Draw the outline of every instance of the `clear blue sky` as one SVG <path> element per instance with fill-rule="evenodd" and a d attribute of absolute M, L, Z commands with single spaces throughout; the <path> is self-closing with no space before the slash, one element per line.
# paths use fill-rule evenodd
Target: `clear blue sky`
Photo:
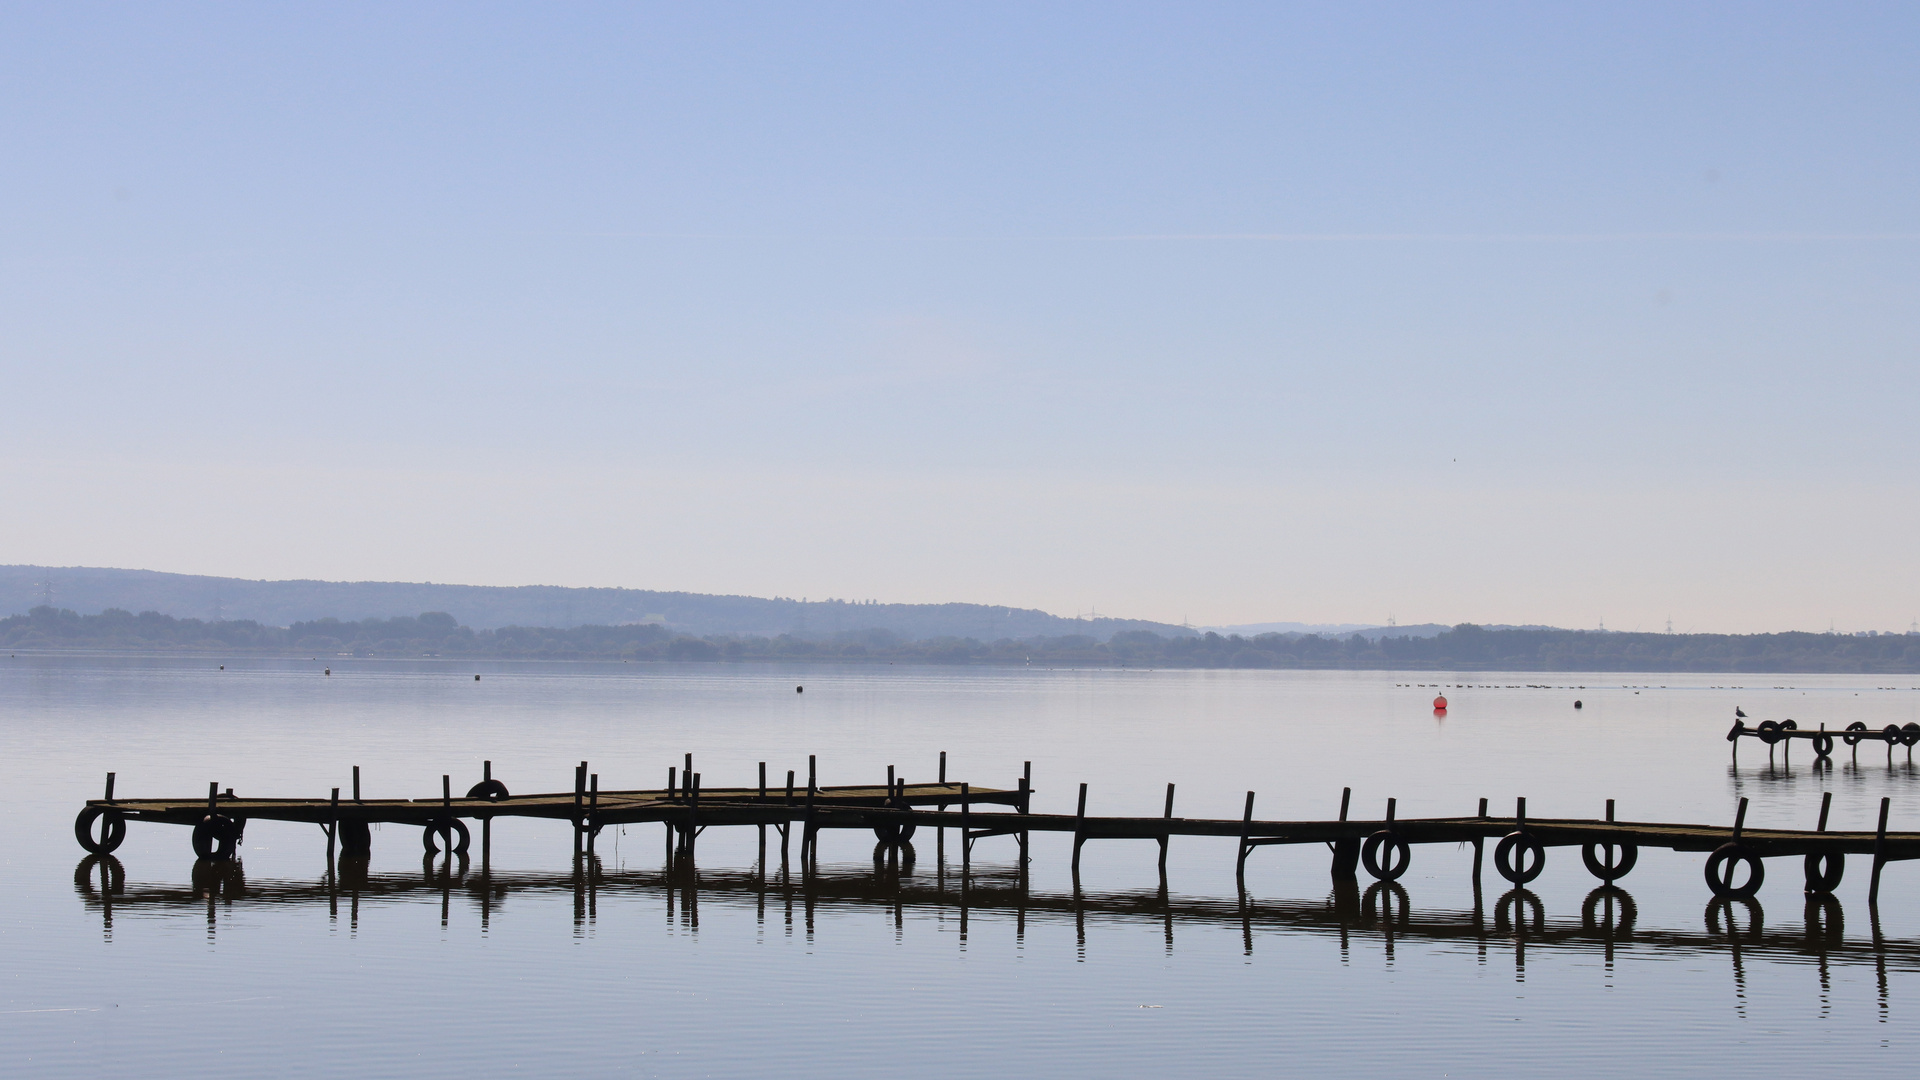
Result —
<path fill-rule="evenodd" d="M 1920 9 L 1909 5 L 967 5 L 11 5 L 0 12 L 0 562 L 111 565 L 245 576 L 615 585 L 793 596 L 977 601 L 1194 622 L 1464 620 L 1679 629 L 1906 628 L 1920 613 L 1915 415 L 1920 399 Z"/>

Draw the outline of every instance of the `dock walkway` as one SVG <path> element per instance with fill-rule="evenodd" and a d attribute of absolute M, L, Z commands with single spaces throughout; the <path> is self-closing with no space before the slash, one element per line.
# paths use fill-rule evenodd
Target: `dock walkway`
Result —
<path fill-rule="evenodd" d="M 800 824 L 802 869 L 812 866 L 821 829 L 872 830 L 881 848 L 906 845 L 918 829 L 956 830 L 964 874 L 975 842 L 1000 835 L 1016 839 L 1023 868 L 1031 832 L 1071 834 L 1073 869 L 1077 880 L 1081 847 L 1090 840 L 1127 839 L 1156 841 L 1162 869 L 1173 837 L 1237 838 L 1239 873 L 1252 853 L 1265 846 L 1325 844 L 1331 851 L 1334 879 L 1352 879 L 1362 867 L 1376 880 L 1394 881 L 1407 871 L 1415 844 L 1472 844 L 1478 881 L 1485 842 L 1494 841 L 1494 869 L 1511 883 L 1525 886 L 1543 870 L 1548 847 L 1579 847 L 1584 866 L 1604 884 L 1627 876 L 1643 847 L 1706 854 L 1705 879 L 1715 896 L 1753 897 L 1765 879 L 1764 859 L 1800 857 L 1808 895 L 1828 895 L 1841 882 L 1847 855 L 1871 857 L 1870 902 L 1876 902 L 1884 864 L 1920 858 L 1920 833 L 1887 831 L 1889 801 L 1883 798 L 1875 831 L 1828 831 L 1831 792 L 1826 795 L 1814 830 L 1747 829 L 1745 798 L 1730 825 L 1616 821 L 1612 799 L 1602 819 L 1530 818 L 1522 797 L 1511 816 L 1493 816 L 1484 798 L 1474 815 L 1401 819 L 1391 798 L 1381 819 L 1351 818 L 1351 789 L 1343 793 L 1338 818 L 1327 820 L 1267 820 L 1254 817 L 1255 794 L 1248 791 L 1240 819 L 1175 817 L 1173 784 L 1167 787 L 1163 814 L 1156 817 L 1089 816 L 1084 783 L 1075 814 L 1032 814 L 1031 764 L 1012 788 L 986 788 L 948 780 L 942 752 L 937 782 L 910 784 L 889 769 L 885 785 L 821 786 L 813 758 L 803 789 L 789 771 L 784 786 L 768 787 L 764 762 L 755 787 L 704 788 L 689 755 L 661 789 L 603 790 L 585 761 L 576 770 L 573 791 L 513 796 L 485 763 L 482 781 L 457 798 L 446 775 L 437 799 L 361 799 L 358 767 L 347 798 L 336 787 L 326 799 L 240 797 L 211 783 L 205 798 L 117 799 L 109 772 L 103 799 L 88 800 L 75 822 L 75 836 L 87 851 L 105 855 L 119 846 L 131 821 L 189 826 L 196 856 L 216 862 L 232 859 L 250 820 L 313 823 L 325 832 L 329 857 L 365 858 L 375 823 L 421 827 L 424 852 L 467 856 L 471 837 L 466 821 L 480 822 L 483 860 L 489 856 L 491 822 L 503 816 L 565 821 L 571 825 L 575 853 L 592 853 L 597 834 L 608 825 L 664 824 L 669 854 L 690 857 L 699 835 L 709 827 L 751 826 L 778 831 L 784 862 L 792 826 Z"/>

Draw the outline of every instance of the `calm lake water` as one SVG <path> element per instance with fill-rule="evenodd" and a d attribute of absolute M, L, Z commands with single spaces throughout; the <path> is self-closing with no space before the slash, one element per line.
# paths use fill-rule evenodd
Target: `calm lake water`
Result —
<path fill-rule="evenodd" d="M 423 797 L 478 781 L 483 758 L 516 793 L 568 789 L 583 758 L 609 788 L 656 786 L 691 751 L 707 785 L 750 784 L 761 760 L 777 778 L 818 754 L 822 784 L 932 779 L 944 749 L 952 779 L 1008 787 L 1032 761 L 1036 811 L 1070 812 L 1082 781 L 1093 813 L 1158 814 L 1170 781 L 1182 816 L 1237 817 L 1249 789 L 1261 818 L 1331 818 L 1350 784 L 1357 816 L 1461 814 L 1527 797 L 1534 816 L 1599 816 L 1612 797 L 1622 818 L 1729 823 L 1738 797 L 1751 797 L 1750 825 L 1810 827 L 1828 790 L 1836 828 L 1869 828 L 1885 795 L 1895 828 L 1920 829 L 1920 774 L 1875 743 L 1819 772 L 1803 742 L 1785 768 L 1748 740 L 1734 768 L 1724 736 L 1734 712 L 1839 727 L 1920 721 L 1914 677 L 1070 671 L 857 667 L 401 662 L 23 655 L 0 660 L 0 750 L 7 764 L 5 872 L 0 882 L 0 1035 L 10 1076 L 890 1076 L 933 1068 L 944 1076 L 1587 1076 L 1892 1074 L 1920 1043 L 1920 863 L 1890 864 L 1876 921 L 1865 902 L 1866 860 L 1849 865 L 1836 910 L 1807 910 L 1797 860 L 1773 860 L 1757 906 L 1712 906 L 1698 855 L 1647 850 L 1624 885 L 1635 918 L 1613 942 L 1581 920 L 1595 885 L 1572 848 L 1553 848 L 1537 882 L 1542 924 L 1500 918 L 1505 883 L 1487 866 L 1477 917 L 1469 848 L 1417 847 L 1401 893 L 1335 898 L 1324 847 L 1267 847 L 1249 860 L 1246 907 L 1236 898 L 1233 840 L 1175 839 L 1163 899 L 1152 842 L 1090 842 L 1074 903 L 1066 837 L 1035 834 L 1028 892 L 1013 890 L 1014 842 L 980 840 L 968 906 L 959 905 L 956 844 L 920 835 L 911 866 L 875 864 L 871 834 L 823 832 L 818 881 L 782 880 L 776 839 L 759 869 L 756 829 L 711 829 L 699 843 L 699 888 L 669 887 L 660 826 L 606 830 L 596 866 L 576 870 L 565 824 L 506 820 L 493 827 L 491 874 L 426 862 L 417 828 L 377 830 L 367 879 L 329 883 L 323 837 L 315 826 L 253 822 L 236 872 L 197 872 L 184 828 L 134 823 L 114 865 L 83 864 L 71 820 L 114 769 L 121 797 L 190 796 L 214 780 L 244 795 L 323 797 L 361 765 L 367 797 Z M 1438 683 L 1453 703 L 1444 720 L 1429 709 Z"/>

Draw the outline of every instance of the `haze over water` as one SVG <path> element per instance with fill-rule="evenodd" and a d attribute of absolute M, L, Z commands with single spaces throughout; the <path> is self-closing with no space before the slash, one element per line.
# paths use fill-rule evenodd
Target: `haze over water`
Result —
<path fill-rule="evenodd" d="M 1810 827 L 1829 789 L 1837 828 L 1868 828 L 1884 794 L 1896 829 L 1920 824 L 1920 778 L 1875 744 L 1819 773 L 1802 745 L 1791 766 L 1772 770 L 1751 740 L 1733 769 L 1724 735 L 1736 704 L 1755 717 L 1878 727 L 1920 719 L 1920 691 L 1883 678 L 1006 670 L 338 661 L 330 678 L 316 661 L 20 655 L 0 666 L 0 751 L 18 767 L 9 786 L 0 960 L 8 985 L 0 1036 L 27 1075 L 474 1076 L 588 1071 L 634 1076 L 891 1075 L 935 1061 L 950 1076 L 1104 1071 L 1116 1075 L 1671 1075 L 1738 1067 L 1756 1077 L 1893 1068 L 1920 1012 L 1920 877 L 1911 863 L 1888 866 L 1875 936 L 1859 858 L 1840 887 L 1840 936 L 1808 935 L 1797 860 L 1772 860 L 1756 913 L 1739 907 L 1732 938 L 1701 879 L 1701 855 L 1645 850 L 1625 886 L 1636 920 L 1611 947 L 1579 927 L 1594 885 L 1573 848 L 1549 848 L 1537 931 L 1497 920 L 1504 883 L 1487 865 L 1476 930 L 1470 850 L 1418 846 L 1403 884 L 1412 917 L 1395 922 L 1396 896 L 1370 892 L 1364 912 L 1336 912 L 1322 847 L 1262 847 L 1248 862 L 1248 908 L 1235 895 L 1232 840 L 1175 839 L 1162 907 L 1151 842 L 1090 841 L 1083 854 L 1081 910 L 1074 911 L 1066 838 L 1036 833 L 1026 901 L 1012 889 L 1013 841 L 978 842 L 973 899 L 959 906 L 957 843 L 919 835 L 911 867 L 876 866 L 870 834 L 823 833 L 820 879 L 782 878 L 776 836 L 759 886 L 755 829 L 710 829 L 699 843 L 700 889 L 668 889 L 658 826 L 603 832 L 596 866 L 576 873 L 563 823 L 496 822 L 488 887 L 478 866 L 423 865 L 418 829 L 379 829 L 367 881 L 327 882 L 323 837 L 315 827 L 255 821 L 247 830 L 238 894 L 205 899 L 183 828 L 135 823 L 117 857 L 127 885 L 103 911 L 97 861 L 78 887 L 71 817 L 112 768 L 122 797 L 189 795 L 213 780 L 244 795 L 323 796 L 361 764 L 367 797 L 423 797 L 477 781 L 483 757 L 516 793 L 566 789 L 583 757 L 608 788 L 654 786 L 691 750 L 707 786 L 751 782 L 762 759 L 777 782 L 817 753 L 824 784 L 931 778 L 945 749 L 952 779 L 1006 787 L 1033 761 L 1036 811 L 1069 811 L 1084 780 L 1092 813 L 1157 814 L 1171 780 L 1181 816 L 1235 817 L 1249 788 L 1261 818 L 1332 818 L 1347 784 L 1358 816 L 1467 814 L 1484 795 L 1499 815 L 1524 795 L 1534 816 L 1598 816 L 1610 796 L 1624 819 L 1727 823 L 1737 796 L 1751 797 L 1750 825 Z M 1430 684 L 1445 683 L 1452 710 L 1436 720 Z"/>

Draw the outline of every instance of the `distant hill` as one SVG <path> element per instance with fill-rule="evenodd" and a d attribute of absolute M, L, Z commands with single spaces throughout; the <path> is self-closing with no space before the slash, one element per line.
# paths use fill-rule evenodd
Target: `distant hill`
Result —
<path fill-rule="evenodd" d="M 1263 634 L 1251 638 L 1213 633 L 1165 637 L 1150 631 L 1124 631 L 1102 642 L 1087 634 L 990 639 L 946 637 L 912 640 L 883 629 L 843 632 L 827 637 L 717 635 L 697 638 L 649 622 L 564 628 L 507 627 L 475 630 L 440 612 L 350 622 L 327 618 L 272 628 L 251 620 L 206 621 L 115 609 L 89 615 L 43 605 L 26 614 L 0 617 L 0 650 L 7 655 L 77 649 L 89 650 L 304 654 L 307 658 L 462 657 L 652 661 L 811 661 L 1119 667 L 1358 669 L 1421 671 L 1803 672 L 1920 673 L 1920 635 L 1836 634 L 1689 635 L 1487 628 L 1464 624 L 1430 637 L 1382 637 Z"/>
<path fill-rule="evenodd" d="M 1197 628 L 1201 631 L 1250 638 L 1268 634 L 1279 634 L 1289 637 L 1317 636 L 1323 638 L 1347 638 L 1357 635 L 1368 641 L 1378 641 L 1385 638 L 1432 638 L 1452 630 L 1455 626 L 1435 623 L 1384 626 L 1368 624 L 1313 624 L 1283 622 Z M 1534 624 L 1485 624 L 1480 629 L 1491 630 L 1556 630 L 1560 628 Z"/>
<path fill-rule="evenodd" d="M 654 623 L 676 633 L 698 637 L 752 636 L 824 639 L 851 632 L 882 630 L 909 640 L 953 637 L 985 640 L 1084 635 L 1103 642 L 1118 632 L 1147 630 L 1168 636 L 1191 636 L 1192 630 L 1151 621 L 1107 618 L 1073 620 L 1036 610 L 974 604 L 868 604 L 829 599 L 817 601 L 608 588 L 540 586 L 499 587 L 426 583 L 251 580 L 120 569 L 76 567 L 0 566 L 0 616 L 23 614 L 42 603 L 87 614 L 116 609 L 209 621 L 253 621 L 273 628 L 326 618 L 352 622 L 442 612 L 453 615 L 458 624 L 478 630 L 510 626 L 566 628 Z"/>

